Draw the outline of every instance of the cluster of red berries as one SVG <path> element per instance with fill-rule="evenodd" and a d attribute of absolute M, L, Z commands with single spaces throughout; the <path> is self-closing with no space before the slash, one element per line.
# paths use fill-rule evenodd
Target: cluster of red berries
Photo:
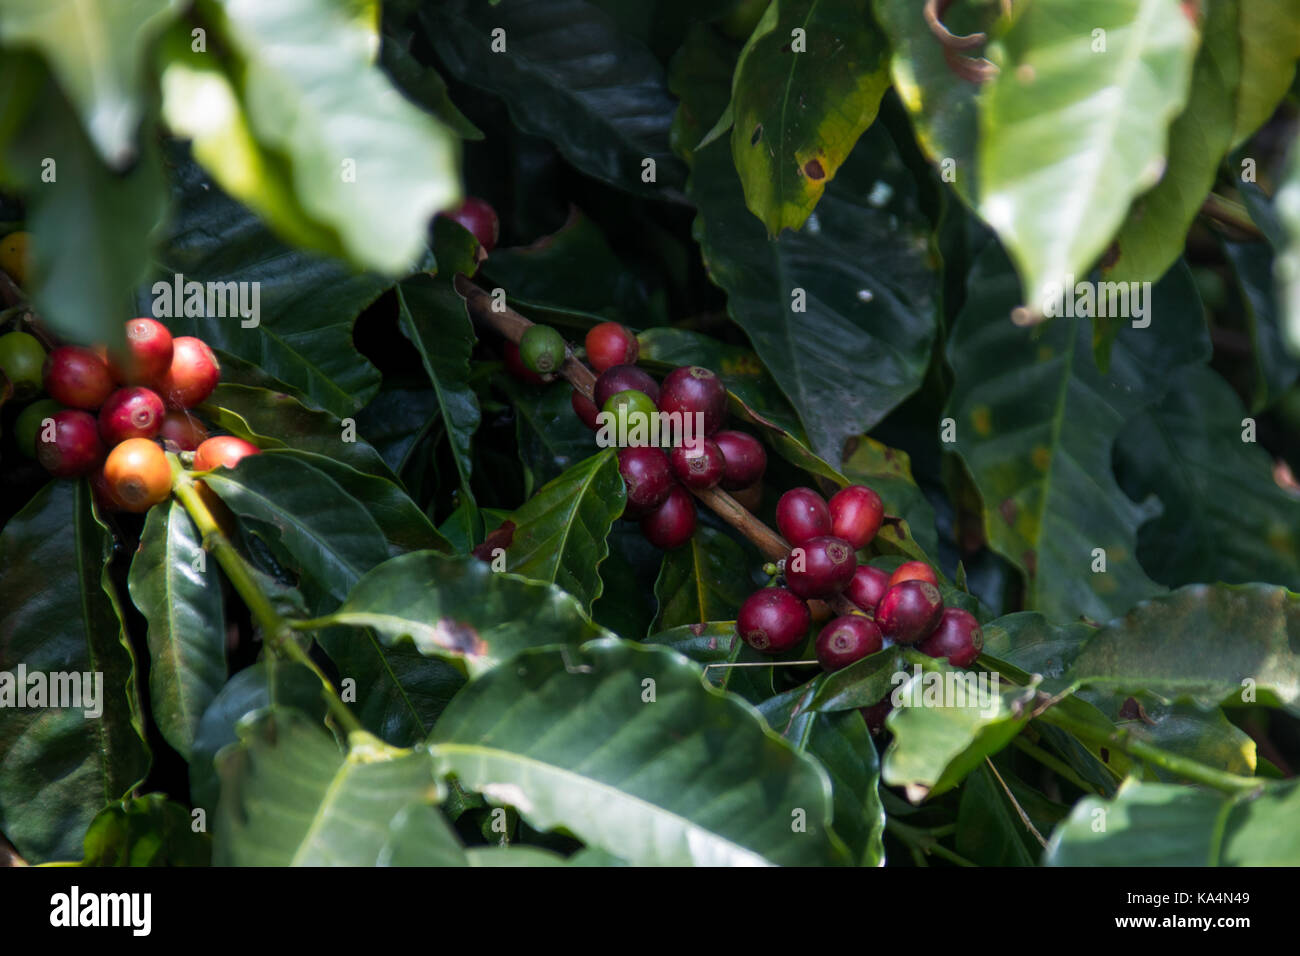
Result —
<path fill-rule="evenodd" d="M 575 388 L 570 398 L 575 415 L 595 432 L 600 430 L 599 412 L 611 413 L 614 421 L 634 420 L 637 415 L 681 413 L 677 421 L 701 421 L 703 433 L 667 449 L 649 444 L 636 444 L 618 449 L 619 470 L 626 489 L 625 518 L 639 520 L 642 533 L 652 543 L 666 551 L 683 545 L 692 537 L 698 523 L 693 491 L 721 486 L 749 509 L 757 506 L 767 461 L 763 446 L 752 434 L 725 429 L 728 393 L 720 378 L 707 368 L 688 366 L 674 369 L 660 383 L 637 365 L 640 347 L 634 334 L 617 322 L 604 322 L 591 329 L 585 338 L 586 359 L 598 374 L 591 399 Z M 563 338 L 552 328 L 535 324 L 527 330 L 519 345 L 505 341 L 505 365 L 517 378 L 536 384 L 550 380 L 570 355 Z"/>
<path fill-rule="evenodd" d="M 857 561 L 856 552 L 874 539 L 883 519 L 883 502 L 872 489 L 855 484 L 839 491 L 828 501 L 809 487 L 792 489 L 780 498 L 775 512 L 779 530 L 792 547 L 783 564 L 784 586 L 766 587 L 749 596 L 738 613 L 737 630 L 742 639 L 759 651 L 776 654 L 794 647 L 806 637 L 812 622 L 808 600 L 844 597 L 857 609 L 830 621 L 821 630 L 815 642 L 816 657 L 826 671 L 835 671 L 882 649 L 886 643 L 914 645 L 929 656 L 947 658 L 954 666 L 970 666 L 983 648 L 983 634 L 977 619 L 965 610 L 944 607 L 933 569 L 921 561 L 905 562 L 891 574 Z"/>
<path fill-rule="evenodd" d="M 173 477 L 164 450 L 194 452 L 194 469 L 204 471 L 222 464 L 229 467 L 258 448 L 232 435 L 209 438 L 205 426 L 188 410 L 208 398 L 220 380 L 220 364 L 206 343 L 195 337 L 173 337 L 164 325 L 150 318 L 135 318 L 126 323 L 126 351 L 118 355 L 104 347 L 56 346 L 47 356 L 39 340 L 25 332 L 12 332 L 3 337 L 0 355 L 22 357 L 3 371 L 17 374 L 26 392 L 42 388 L 49 397 L 32 402 L 15 420 L 15 434 L 20 451 L 36 459 L 50 474 L 62 478 L 89 476 L 100 509 L 142 512 L 168 498 Z"/>

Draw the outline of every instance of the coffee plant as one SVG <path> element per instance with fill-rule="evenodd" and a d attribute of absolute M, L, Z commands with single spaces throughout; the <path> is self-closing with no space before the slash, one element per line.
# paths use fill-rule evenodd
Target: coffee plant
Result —
<path fill-rule="evenodd" d="M 1300 146 L 1300 9 L 1277 0 L 267 0 L 0 0 L 0 860 L 105 865 L 1300 865 Z"/>

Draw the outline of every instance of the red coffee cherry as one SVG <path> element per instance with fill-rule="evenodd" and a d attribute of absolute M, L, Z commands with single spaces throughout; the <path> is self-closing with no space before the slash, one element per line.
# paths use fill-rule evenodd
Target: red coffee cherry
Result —
<path fill-rule="evenodd" d="M 236 436 L 219 436 L 205 440 L 199 445 L 195 453 L 193 469 L 197 471 L 207 471 L 220 466 L 233 469 L 243 458 L 260 453 L 260 448 Z"/>
<path fill-rule="evenodd" d="M 878 494 L 868 487 L 860 485 L 852 485 L 840 490 L 830 498 L 829 507 L 833 534 L 848 541 L 857 549 L 863 548 L 873 539 L 880 527 L 883 516 L 883 504 Z"/>
<path fill-rule="evenodd" d="M 795 594 L 803 598 L 819 598 L 831 596 L 843 590 L 852 578 L 856 564 L 856 557 L 851 545 L 842 539 L 831 536 L 817 536 L 795 547 L 787 558 L 784 573 L 787 585 Z"/>
<path fill-rule="evenodd" d="M 635 365 L 639 357 L 639 344 L 635 335 L 623 325 L 613 321 L 601 323 L 589 330 L 585 338 L 585 347 L 589 363 L 598 373 L 619 365 Z"/>
<path fill-rule="evenodd" d="M 196 337 L 184 336 L 173 339 L 173 356 L 169 368 L 159 381 L 158 389 L 168 407 L 174 409 L 189 408 L 204 401 L 216 387 L 220 379 L 220 366 L 218 360 L 206 343 Z"/>
<path fill-rule="evenodd" d="M 140 513 L 168 498 L 171 486 L 171 470 L 165 455 L 156 443 L 143 438 L 131 438 L 112 448 L 103 467 L 104 479 L 112 499 L 125 511 Z"/>
<path fill-rule="evenodd" d="M 151 318 L 139 317 L 126 322 L 126 354 L 112 353 L 107 355 L 110 370 L 116 381 L 127 384 L 155 387 L 171 366 L 174 350 L 173 337 L 165 325 Z"/>
<path fill-rule="evenodd" d="M 61 346 L 50 352 L 45 362 L 43 379 L 45 390 L 54 400 L 67 407 L 85 410 L 97 410 L 114 390 L 114 383 L 108 367 L 104 360 L 92 350 L 76 346 Z"/>
<path fill-rule="evenodd" d="M 674 474 L 681 483 L 692 489 L 705 489 L 713 487 L 718 484 L 725 470 L 725 459 L 717 444 L 711 439 L 701 438 L 690 445 L 680 445 L 673 448 L 670 453 L 670 460 Z"/>
<path fill-rule="evenodd" d="M 923 561 L 909 561 L 899 566 L 890 577 L 889 582 L 891 586 L 910 580 L 924 581 L 936 586 L 938 585 L 937 577 L 933 569 Z"/>
<path fill-rule="evenodd" d="M 957 667 L 967 667 L 975 662 L 982 650 L 984 641 L 982 629 L 977 619 L 967 611 L 956 608 L 946 608 L 934 630 L 918 644 L 918 649 L 931 657 L 948 659 L 951 664 Z"/>
<path fill-rule="evenodd" d="M 883 637 L 878 627 L 863 615 L 851 614 L 836 618 L 824 627 L 818 636 L 815 646 L 817 659 L 825 670 L 832 671 L 845 667 L 883 648 Z"/>
<path fill-rule="evenodd" d="M 752 486 L 762 478 L 767 462 L 765 450 L 759 440 L 745 432 L 731 430 L 717 431 L 712 437 L 724 456 L 726 466 L 720 485 L 724 490 L 735 491 Z"/>
<path fill-rule="evenodd" d="M 172 452 L 187 451 L 194 451 L 209 437 L 206 429 L 196 417 L 182 409 L 165 413 L 157 436 L 163 443 L 165 449 Z"/>
<path fill-rule="evenodd" d="M 593 389 L 593 397 L 596 405 L 602 408 L 612 396 L 622 391 L 631 390 L 641 391 L 654 400 L 659 399 L 660 387 L 649 374 L 640 369 L 630 365 L 618 365 L 607 369 L 598 377 Z"/>
<path fill-rule="evenodd" d="M 668 414 L 674 413 L 691 414 L 698 412 L 703 414 L 704 435 L 711 435 L 718 431 L 725 422 L 726 416 L 727 393 L 722 381 L 710 370 L 698 366 L 678 367 L 664 379 L 658 399 L 659 411 Z"/>
<path fill-rule="evenodd" d="M 503 359 L 506 370 L 516 379 L 530 385 L 546 384 L 551 378 L 540 375 L 527 367 L 523 362 L 519 346 L 512 341 L 507 339 L 503 343 Z"/>
<path fill-rule="evenodd" d="M 845 596 L 859 608 L 867 612 L 873 612 L 881 599 L 889 588 L 889 575 L 883 570 L 866 565 L 859 565 L 855 570 L 854 575 L 845 589 Z"/>
<path fill-rule="evenodd" d="M 626 491 L 626 502 L 623 516 L 627 518 L 642 518 L 664 503 L 674 485 L 669 461 L 662 449 L 647 446 L 623 447 L 618 451 L 619 471 L 623 478 Z"/>
<path fill-rule="evenodd" d="M 923 581 L 908 580 L 891 587 L 882 598 L 875 612 L 876 622 L 885 637 L 899 644 L 914 644 L 926 637 L 934 628 L 942 615 L 943 607 L 941 595 L 935 586 Z"/>
<path fill-rule="evenodd" d="M 53 430 L 48 441 L 45 426 L 38 430 L 36 444 L 36 457 L 40 464 L 51 474 L 57 477 L 73 477 L 90 473 L 103 459 L 105 450 L 99 435 L 96 419 L 86 411 L 68 409 L 52 414 Z"/>
<path fill-rule="evenodd" d="M 697 519 L 693 496 L 679 484 L 673 484 L 668 495 L 658 508 L 642 519 L 640 526 L 643 536 L 656 546 L 664 550 L 671 550 L 687 543 L 695 532 Z"/>
<path fill-rule="evenodd" d="M 135 386 L 131 386 L 114 391 L 108 398 L 99 412 L 99 428 L 101 437 L 105 444 L 111 447 L 129 438 L 151 439 L 157 435 L 164 419 L 165 411 L 162 400 L 151 389 Z"/>
<path fill-rule="evenodd" d="M 571 392 L 571 405 L 578 418 L 592 431 L 598 431 L 600 427 L 597 417 L 600 409 L 589 399 L 576 389 Z"/>
<path fill-rule="evenodd" d="M 789 649 L 803 640 L 812 624 L 808 605 L 787 588 L 774 587 L 759 590 L 746 599 L 737 615 L 737 630 L 740 637 L 750 646 L 759 651 L 776 654 Z"/>
<path fill-rule="evenodd" d="M 785 492 L 779 500 L 776 509 L 776 520 L 780 533 L 793 546 L 797 546 L 815 537 L 831 535 L 831 521 L 829 509 L 824 499 L 812 488 L 800 487 Z"/>
<path fill-rule="evenodd" d="M 483 199 L 470 196 L 465 198 L 461 205 L 454 210 L 440 214 L 456 222 L 473 234 L 485 251 L 489 253 L 495 248 L 499 238 L 499 219 L 493 207 Z"/>

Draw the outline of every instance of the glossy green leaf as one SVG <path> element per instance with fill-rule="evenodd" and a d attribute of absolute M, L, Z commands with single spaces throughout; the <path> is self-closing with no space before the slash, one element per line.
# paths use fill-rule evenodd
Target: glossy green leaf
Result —
<path fill-rule="evenodd" d="M 1275 207 L 1285 230 L 1286 245 L 1278 250 L 1274 268 L 1278 285 L 1277 298 L 1281 308 L 1285 345 L 1291 356 L 1300 355 L 1300 149 L 1292 148 L 1284 176 L 1275 196 Z"/>
<path fill-rule="evenodd" d="M 734 620 L 680 626 L 646 637 L 644 644 L 665 646 L 704 667 L 704 678 L 713 686 L 735 693 L 756 706 L 774 696 L 772 658 L 752 649 L 739 638 Z M 710 667 L 711 664 L 744 664 L 740 667 Z"/>
<path fill-rule="evenodd" d="M 955 838 L 957 852 L 971 861 L 983 866 L 1033 866 L 1039 854 L 1035 851 L 1039 846 L 1023 822 L 990 768 L 985 765 L 977 768 L 967 778 L 961 790 Z"/>
<path fill-rule="evenodd" d="M 1186 701 L 1169 703 L 1152 694 L 1143 692 L 1129 696 L 1121 692 L 1114 694 L 1101 709 L 1116 725 L 1162 749 L 1216 768 L 1244 776 L 1254 776 L 1257 766 L 1256 744 L 1248 734 L 1231 722 L 1220 708 L 1204 709 Z M 1173 783 L 1182 782 L 1182 778 L 1153 764 L 1147 764 L 1149 778 Z"/>
<path fill-rule="evenodd" d="M 512 805 L 532 826 L 545 830 L 563 827 L 585 842 L 637 865 L 747 865 L 833 863 L 839 856 L 830 828 L 831 789 L 823 770 L 773 737 L 749 706 L 702 684 L 696 669 L 674 653 L 611 639 L 588 644 L 580 652 L 528 651 L 470 685 L 445 712 L 430 741 L 440 768 L 496 802 Z M 795 818 L 803 819 L 807 831 L 796 833 Z"/>
<path fill-rule="evenodd" d="M 654 588 L 659 607 L 655 630 L 665 630 L 685 625 L 732 619 L 754 588 L 745 569 L 751 560 L 742 547 L 729 536 L 711 527 L 700 526 L 686 545 L 666 553 Z"/>
<path fill-rule="evenodd" d="M 1240 9 L 1239 38 L 1241 50 L 1241 77 L 1237 92 L 1236 119 L 1233 146 L 1239 145 L 1268 120 L 1292 83 L 1300 53 L 1300 19 L 1293 8 L 1267 0 L 1238 0 Z"/>
<path fill-rule="evenodd" d="M 204 832 L 195 830 L 190 811 L 180 804 L 167 799 L 166 794 L 154 792 L 135 799 L 125 800 L 104 809 L 91 823 L 85 835 L 83 866 L 207 866 L 211 856 L 211 838 Z"/>
<path fill-rule="evenodd" d="M 435 552 L 420 552 L 391 559 L 362 578 L 339 609 L 322 622 L 322 626 L 343 625 L 372 628 L 391 644 L 408 638 L 422 654 L 464 660 L 471 673 L 482 674 L 524 649 L 561 644 L 577 645 L 602 635 L 574 598 L 557 587 L 496 572 L 475 557 L 448 558 Z"/>
<path fill-rule="evenodd" d="M 381 52 L 382 61 L 387 72 L 404 93 L 436 117 L 455 134 L 466 140 L 482 140 L 484 135 L 457 107 L 451 99 L 446 82 L 436 70 L 416 60 L 407 49 L 385 36 Z"/>
<path fill-rule="evenodd" d="M 1132 497 L 1158 496 L 1164 512 L 1140 530 L 1138 553 L 1144 567 L 1154 578 L 1171 587 L 1200 581 L 1220 581 L 1228 583 L 1269 582 L 1300 591 L 1300 500 L 1286 493 L 1273 481 L 1271 457 L 1257 444 L 1242 440 L 1246 411 L 1232 388 L 1208 367 L 1187 369 L 1173 379 L 1163 399 L 1130 422 L 1118 439 L 1116 459 L 1127 490 Z"/>
<path fill-rule="evenodd" d="M 1120 0 L 1085 6 L 1069 0 L 1037 0 L 1017 10 L 990 54 L 1000 68 L 981 88 L 979 103 L 979 212 L 1007 246 L 1023 282 L 1022 303 L 1043 310 L 1053 291 L 1085 275 L 1110 242 L 1135 197 L 1156 183 L 1166 163 L 1169 125 L 1186 104 L 1198 36 L 1176 0 Z"/>
<path fill-rule="evenodd" d="M 176 0 L 7 0 L 0 23 L 0 38 L 9 47 L 29 46 L 38 49 L 51 66 L 59 84 L 76 107 L 82 123 L 103 160 L 120 169 L 136 155 L 137 130 L 146 105 L 145 49 L 164 27 L 181 12 L 184 5 Z"/>
<path fill-rule="evenodd" d="M 365 732 L 350 735 L 348 753 L 342 754 L 334 740 L 316 724 L 293 710 L 281 710 L 239 727 L 240 740 L 217 756 L 222 785 L 214 833 L 213 865 L 223 866 L 363 866 L 376 864 L 391 837 L 394 817 L 409 804 L 438 802 L 439 792 L 428 753 L 393 750 Z"/>
<path fill-rule="evenodd" d="M 728 293 L 728 312 L 748 336 L 758 356 L 796 408 L 816 456 L 837 464 L 845 439 L 868 430 L 919 386 L 929 359 L 935 328 L 934 279 L 928 249 L 928 228 L 919 210 L 916 182 L 902 162 L 888 133 L 879 124 L 868 130 L 823 195 L 816 213 L 800 229 L 771 242 L 744 204 L 743 190 L 725 145 L 717 142 L 688 153 L 715 117 L 711 105 L 721 101 L 711 62 L 727 53 L 695 33 L 674 64 L 673 89 L 683 99 L 674 136 L 676 148 L 691 159 L 692 169 L 688 192 L 698 209 L 694 230 L 712 280 Z"/>
<path fill-rule="evenodd" d="M 144 741 L 133 656 L 124 633 L 119 603 L 107 570 L 112 543 L 109 532 L 93 513 L 89 489 L 84 482 L 51 481 L 7 523 L 0 537 L 0 673 L 5 675 L 0 694 L 0 830 L 30 862 L 80 859 L 82 834 L 103 805 L 123 797 L 146 773 L 150 757 Z M 48 694 L 59 688 L 81 696 L 81 706 L 59 708 L 18 705 L 19 678 L 25 673 L 27 695 L 44 685 Z M 71 684 L 59 675 L 98 675 Z"/>
<path fill-rule="evenodd" d="M 1136 504 L 1125 495 L 1112 475 L 1111 446 L 1126 422 L 1159 397 L 1172 374 L 1208 355 L 1208 342 L 1200 302 L 1187 269 L 1177 268 L 1151 289 L 1145 305 L 1148 327 L 1123 327 L 1113 349 L 1110 374 L 1103 376 L 1093 363 L 1090 320 L 1062 316 L 1036 328 L 1017 327 L 1007 317 L 1017 298 L 1017 285 L 999 250 L 989 245 L 971 273 L 967 300 L 946 347 L 956 379 L 945 414 L 954 420 L 956 441 L 951 446 L 962 458 L 983 498 L 985 528 L 990 545 L 1026 575 L 1025 608 L 1041 610 L 1051 619 L 1070 622 L 1082 614 L 1103 622 L 1161 589 L 1143 573 L 1136 560 L 1137 528 L 1156 513 L 1155 502 Z"/>
<path fill-rule="evenodd" d="M 226 680 L 226 632 L 221 580 L 215 564 L 203 550 L 201 538 L 182 505 L 175 501 L 150 509 L 128 577 L 131 599 L 149 624 L 147 633 L 150 655 L 149 692 L 153 718 L 163 736 L 186 760 L 190 760 L 195 733 L 203 714 Z"/>
<path fill-rule="evenodd" d="M 1300 597 L 1282 588 L 1259 584 L 1237 585 L 1190 585 L 1143 603 L 1099 631 L 1088 641 L 1068 671 L 1068 679 L 1082 684 L 1121 691 L 1149 690 L 1167 698 L 1190 697 L 1206 704 L 1258 702 L 1300 713 Z"/>
<path fill-rule="evenodd" d="M 870 655 L 827 675 L 817 688 L 815 693 L 803 706 L 804 710 L 816 712 L 833 712 L 873 706 L 890 694 L 909 675 L 906 660 L 900 648 L 891 647 Z"/>
<path fill-rule="evenodd" d="M 1222 247 L 1244 305 L 1241 318 L 1249 334 L 1254 368 L 1254 383 L 1249 398 L 1250 411 L 1255 412 L 1276 404 L 1300 377 L 1300 355 L 1289 354 L 1286 339 L 1284 306 L 1276 296 L 1275 279 L 1281 264 L 1276 264 L 1274 251 L 1262 242 L 1236 242 L 1224 241 Z"/>
<path fill-rule="evenodd" d="M 596 623 L 619 635 L 633 639 L 652 633 L 657 612 L 657 600 L 652 590 L 645 587 L 645 582 L 657 576 L 665 554 L 644 538 L 638 525 L 630 522 L 615 523 L 607 540 L 609 555 L 600 567 L 601 595 L 592 605 L 591 617 Z"/>
<path fill-rule="evenodd" d="M 680 195 L 681 169 L 667 147 L 673 108 L 660 64 L 642 44 L 617 31 L 612 20 L 598 8 L 582 0 L 507 0 L 494 7 L 475 0 L 455 0 L 421 10 L 426 30 L 445 69 L 461 81 L 491 91 L 505 102 L 518 129 L 551 140 L 566 159 L 583 172 L 616 186 L 653 197 L 674 198 Z M 655 180 L 643 182 L 643 161 L 655 160 Z M 504 30 L 504 49 L 494 48 L 493 29 Z"/>
<path fill-rule="evenodd" d="M 731 106 L 735 121 L 730 141 L 733 158 L 744 187 L 747 205 L 773 235 L 802 226 L 864 131 L 873 123 L 889 81 L 886 39 L 872 19 L 870 0 L 784 0 L 770 4 L 741 54 L 735 70 Z"/>
<path fill-rule="evenodd" d="M 515 411 L 517 447 L 525 478 L 525 494 L 530 497 L 535 490 L 558 477 L 571 467 L 589 457 L 595 447 L 594 434 L 574 413 L 571 401 L 572 387 L 567 381 L 559 381 L 543 386 L 523 383 L 506 374 L 501 374 L 495 382 L 509 397 Z"/>
<path fill-rule="evenodd" d="M 608 553 L 606 539 L 613 521 L 624 509 L 625 493 L 614 450 L 606 449 L 575 465 L 543 487 L 509 518 L 516 526 L 512 541 L 506 550 L 507 570 L 534 580 L 556 584 L 573 595 L 587 613 L 602 591 L 598 568 Z"/>
<path fill-rule="evenodd" d="M 983 625 L 984 639 L 984 653 L 1000 661 L 1010 663 L 1028 674 L 1039 674 L 1047 678 L 1060 678 L 1078 654 L 1084 643 L 1096 631 L 1093 627 L 1080 623 L 1061 625 L 1054 624 L 1038 612 L 1019 612 L 1004 616 Z"/>

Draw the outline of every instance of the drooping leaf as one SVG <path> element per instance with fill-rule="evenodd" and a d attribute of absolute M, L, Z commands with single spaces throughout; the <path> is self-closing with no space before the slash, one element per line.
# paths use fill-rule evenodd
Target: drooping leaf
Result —
<path fill-rule="evenodd" d="M 655 630 L 665 630 L 685 625 L 732 619 L 753 588 L 745 569 L 750 560 L 742 547 L 726 534 L 711 527 L 700 526 L 685 546 L 666 553 L 654 588 L 659 607 Z"/>
<path fill-rule="evenodd" d="M 1300 18 L 1296 17 L 1294 9 L 1266 0 L 1239 0 L 1240 13 L 1239 36 L 1241 51 L 1241 79 L 1237 89 L 1236 120 L 1233 142 L 1234 149 L 1268 120 L 1292 83 L 1300 53 Z"/>
<path fill-rule="evenodd" d="M 991 55 L 1000 69 L 982 86 L 979 98 L 979 211 L 1008 248 L 1023 282 L 1021 302 L 1041 311 L 1053 297 L 1053 291 L 1086 274 L 1121 224 L 1133 198 L 1155 184 L 1166 162 L 1169 125 L 1186 104 L 1198 36 L 1176 0 L 1119 0 L 1099 6 L 1082 6 L 1069 0 L 1038 0 L 1015 11 Z"/>
<path fill-rule="evenodd" d="M 190 811 L 180 804 L 167 799 L 165 794 L 156 792 L 108 806 L 92 821 L 85 835 L 83 866 L 207 866 L 211 856 L 211 837 L 205 832 L 195 830 Z"/>
<path fill-rule="evenodd" d="M 85 828 L 105 804 L 122 798 L 146 773 L 150 757 L 144 741 L 133 656 L 125 635 L 118 598 L 107 573 L 112 537 L 92 512 L 91 493 L 85 482 L 51 481 L 6 525 L 0 539 L 0 673 L 6 676 L 0 686 L 0 829 L 24 857 L 34 862 L 80 859 Z M 61 688 L 72 707 L 49 707 L 50 695 Z M 44 686 L 46 702 L 38 707 L 28 695 Z"/>
<path fill-rule="evenodd" d="M 527 651 L 470 685 L 445 712 L 429 743 L 442 771 L 453 773 L 461 784 L 514 807 L 532 826 L 545 830 L 563 827 L 588 844 L 638 865 L 747 865 L 836 862 L 842 855 L 830 833 L 831 793 L 824 771 L 770 735 L 752 708 L 701 684 L 697 669 L 669 651 L 609 639 L 588 644 L 579 652 Z M 794 832 L 790 822 L 797 816 L 806 821 L 806 832 Z"/>
<path fill-rule="evenodd" d="M 196 731 L 203 714 L 225 682 L 227 673 L 224 603 L 215 560 L 209 565 L 199 533 L 180 502 L 150 508 L 138 549 L 132 561 L 128 580 L 131 599 L 149 624 L 147 633 L 150 655 L 149 692 L 153 718 L 164 738 L 189 761 Z"/>

